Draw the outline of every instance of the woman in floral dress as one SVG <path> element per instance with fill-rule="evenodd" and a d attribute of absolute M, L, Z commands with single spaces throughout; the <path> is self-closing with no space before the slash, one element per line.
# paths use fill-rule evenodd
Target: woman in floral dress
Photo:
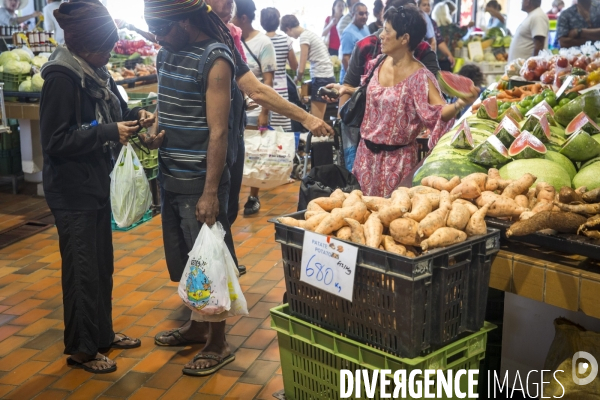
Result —
<path fill-rule="evenodd" d="M 413 57 L 413 51 L 422 40 L 426 32 L 425 21 L 416 6 L 408 5 L 398 9 L 391 7 L 384 16 L 385 23 L 381 37 L 383 54 L 378 58 L 370 62 L 370 69 L 377 68 L 368 87 L 365 116 L 361 128 L 361 140 L 357 152 L 354 172 L 365 195 L 389 197 L 402 181 L 416 165 L 418 146 L 415 138 L 426 128 L 430 131 L 429 147 L 433 148 L 440 137 L 452 127 L 455 117 L 462 109 L 476 100 L 479 92 L 475 87 L 471 88 L 471 97 L 452 104 L 445 103 L 434 75 Z"/>

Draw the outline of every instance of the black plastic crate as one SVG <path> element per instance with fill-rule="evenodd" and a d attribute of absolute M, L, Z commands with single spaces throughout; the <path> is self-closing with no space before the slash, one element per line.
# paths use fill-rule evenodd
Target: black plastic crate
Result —
<path fill-rule="evenodd" d="M 465 333 L 478 331 L 483 326 L 492 258 L 499 250 L 500 238 L 499 231 L 488 228 L 488 234 L 470 238 L 466 242 L 443 249 L 437 249 L 413 259 L 368 247 L 358 245 L 357 268 L 352 302 L 324 291 L 300 281 L 301 263 L 304 230 L 275 222 L 276 241 L 281 244 L 284 263 L 287 297 L 292 315 L 387 352 L 403 357 L 414 358 L 450 343 Z M 287 216 L 299 219 L 303 217 L 304 211 Z"/>

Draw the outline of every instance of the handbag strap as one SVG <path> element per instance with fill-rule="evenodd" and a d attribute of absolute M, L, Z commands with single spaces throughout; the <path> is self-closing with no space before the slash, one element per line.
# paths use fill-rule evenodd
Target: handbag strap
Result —
<path fill-rule="evenodd" d="M 364 87 L 368 87 L 369 84 L 374 75 L 374 74 L 377 69 L 387 57 L 387 55 L 381 55 L 375 64 L 373 68 L 370 72 L 363 86 Z"/>
<path fill-rule="evenodd" d="M 244 45 L 244 46 L 248 52 L 251 56 L 257 63 L 261 72 L 262 72 L 262 67 L 260 62 L 258 58 L 251 50 L 243 38 L 242 37 L 242 42 Z"/>

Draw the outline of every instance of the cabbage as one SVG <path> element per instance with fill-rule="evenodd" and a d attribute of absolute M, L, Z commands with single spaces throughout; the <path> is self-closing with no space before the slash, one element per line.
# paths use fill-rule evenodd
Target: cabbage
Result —
<path fill-rule="evenodd" d="M 25 61 L 30 62 L 33 58 L 33 53 L 30 51 L 26 50 L 22 48 L 18 48 L 11 51 L 11 52 L 16 54 L 20 57 L 20 61 Z"/>
<path fill-rule="evenodd" d="M 6 73 L 15 74 L 19 74 L 21 70 L 20 61 L 11 60 L 4 64 L 4 72 Z"/>
<path fill-rule="evenodd" d="M 19 85 L 19 87 L 18 91 L 21 92 L 32 92 L 32 82 L 31 78 L 27 78 L 26 80 Z"/>
<path fill-rule="evenodd" d="M 32 61 L 32 64 L 37 67 L 41 69 L 43 65 L 48 62 L 48 58 L 41 56 L 37 55 L 39 56 L 34 57 Z"/>
<path fill-rule="evenodd" d="M 0 73 L 3 73 L 4 71 L 4 66 L 1 66 L 0 64 Z"/>
<path fill-rule="evenodd" d="M 7 51 L 0 54 L 0 65 L 5 66 L 8 62 L 13 61 L 20 61 L 20 58 L 18 54 L 11 51 Z"/>
<path fill-rule="evenodd" d="M 39 72 L 32 77 L 31 82 L 31 88 L 33 92 L 41 92 L 44 81 Z"/>

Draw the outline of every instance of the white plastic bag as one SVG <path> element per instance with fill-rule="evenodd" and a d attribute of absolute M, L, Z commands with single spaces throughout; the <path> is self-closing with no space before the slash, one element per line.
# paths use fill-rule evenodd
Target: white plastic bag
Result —
<path fill-rule="evenodd" d="M 244 137 L 246 151 L 245 156 L 243 176 L 243 184 L 247 186 L 263 189 L 270 189 L 288 183 L 293 167 L 293 161 L 295 154 L 295 137 L 293 133 L 285 132 L 279 126 L 275 129 L 262 132 L 255 130 L 245 130 Z"/>
<path fill-rule="evenodd" d="M 193 310 L 192 319 L 200 321 L 219 322 L 231 316 L 248 314 L 246 301 L 237 278 L 238 273 L 233 260 L 224 242 L 225 233 L 220 223 L 216 222 L 211 228 L 204 223 L 191 251 L 178 288 L 179 295 L 187 306 Z"/>
<path fill-rule="evenodd" d="M 122 228 L 127 227 L 140 220 L 152 204 L 152 196 L 147 178 L 143 168 L 131 144 L 122 147 L 111 175 L 110 197 L 113 217 L 117 225 Z"/>

